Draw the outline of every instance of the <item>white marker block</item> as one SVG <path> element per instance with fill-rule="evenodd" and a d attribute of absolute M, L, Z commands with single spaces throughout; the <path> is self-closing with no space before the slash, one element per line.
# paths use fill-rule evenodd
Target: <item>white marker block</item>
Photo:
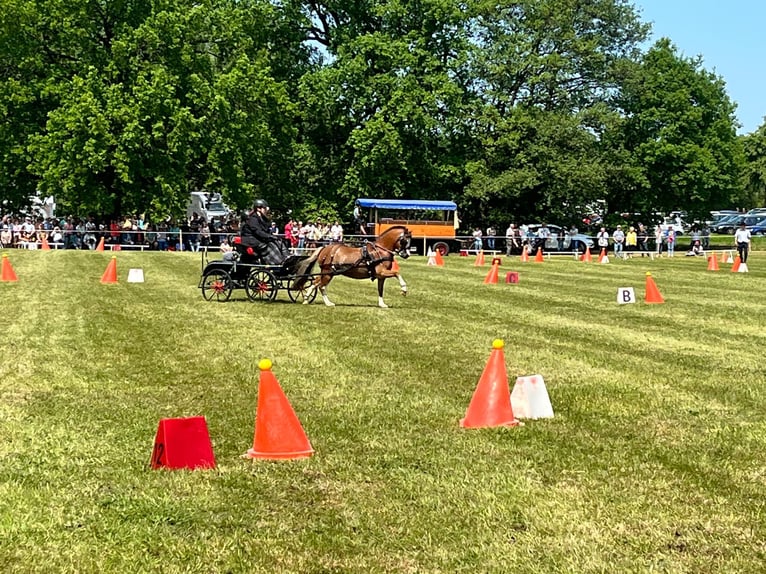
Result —
<path fill-rule="evenodd" d="M 636 299 L 635 292 L 633 287 L 619 287 L 617 293 L 617 304 L 627 304 L 636 303 Z"/>
<path fill-rule="evenodd" d="M 142 268 L 130 268 L 127 281 L 129 283 L 144 283 L 144 274 Z"/>
<path fill-rule="evenodd" d="M 511 393 L 511 402 L 513 413 L 516 418 L 526 418 L 530 419 L 549 418 L 554 418 L 553 409 L 550 400 L 542 375 L 531 375 L 517 378 Z"/>

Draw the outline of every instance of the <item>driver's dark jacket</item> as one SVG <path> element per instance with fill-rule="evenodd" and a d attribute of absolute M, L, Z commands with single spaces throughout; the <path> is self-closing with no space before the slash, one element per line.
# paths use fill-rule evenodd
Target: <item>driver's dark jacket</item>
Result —
<path fill-rule="evenodd" d="M 270 231 L 270 223 L 264 218 L 253 212 L 241 227 L 240 232 L 242 245 L 249 247 L 259 247 L 267 243 L 273 242 L 276 239 Z"/>

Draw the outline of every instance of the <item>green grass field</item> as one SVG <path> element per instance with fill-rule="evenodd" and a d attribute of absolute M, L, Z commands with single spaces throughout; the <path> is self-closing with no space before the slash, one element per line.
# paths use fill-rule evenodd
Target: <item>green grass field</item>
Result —
<path fill-rule="evenodd" d="M 749 274 L 707 271 L 705 258 L 639 259 L 597 266 L 564 259 L 538 264 L 503 259 L 499 285 L 482 285 L 488 267 L 472 267 L 473 258 L 447 257 L 445 268 L 426 267 L 424 257 L 401 263 L 411 294 L 401 298 L 396 282 L 386 284 L 387 310 L 377 308 L 376 288 L 367 281 L 334 279 L 328 292 L 338 307 L 293 305 L 282 292 L 274 303 L 250 303 L 241 291 L 228 303 L 204 302 L 197 287 L 201 264 L 194 254 L 118 253 L 119 285 L 100 285 L 109 253 L 6 251 L 20 281 L 0 284 L 0 561 L 2 572 L 360 572 L 466 573 L 545 572 L 762 572 L 766 570 L 766 474 L 765 253 L 752 253 Z M 504 340 L 508 376 L 543 374 L 557 416 L 515 428 L 468 430 L 459 427 L 496 337 Z M 273 462 L 240 458 L 252 445 L 259 372 L 256 364 L 268 357 L 316 452 L 310 459 Z M 160 418 L 205 415 L 217 460 L 216 470 L 174 471 L 148 469 L 154 437 Z M 644 305 L 645 272 L 650 270 L 666 303 Z M 639 303 L 617 305 L 617 288 L 634 286 Z M 143 268 L 146 283 L 127 284 L 128 268 Z M 509 270 L 521 272 L 518 286 L 502 283 Z"/>

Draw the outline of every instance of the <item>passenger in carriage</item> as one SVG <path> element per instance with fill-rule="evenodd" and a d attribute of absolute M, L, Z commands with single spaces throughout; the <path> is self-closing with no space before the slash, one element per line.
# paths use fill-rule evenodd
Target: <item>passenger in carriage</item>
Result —
<path fill-rule="evenodd" d="M 243 223 L 240 230 L 241 239 L 239 244 L 243 250 L 243 262 L 253 262 L 257 259 L 266 264 L 278 265 L 282 263 L 287 255 L 286 250 L 280 239 L 271 232 L 271 224 L 269 215 L 270 209 L 266 201 L 262 199 L 256 199 L 253 208 L 247 219 Z"/>

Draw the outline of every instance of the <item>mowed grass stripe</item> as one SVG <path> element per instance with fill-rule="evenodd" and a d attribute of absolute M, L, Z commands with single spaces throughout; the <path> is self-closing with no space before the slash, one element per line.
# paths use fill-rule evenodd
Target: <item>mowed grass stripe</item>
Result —
<path fill-rule="evenodd" d="M 385 297 L 393 309 L 378 310 L 374 284 L 338 278 L 329 287 L 337 308 L 289 304 L 205 303 L 198 292 L 199 259 L 185 254 L 119 254 L 120 285 L 102 286 L 97 283 L 110 258 L 88 253 L 13 253 L 16 272 L 46 289 L 1 284 L 4 315 L 18 318 L 0 350 L 21 360 L 17 366 L 3 362 L 1 434 L 13 438 L 0 444 L 3 531 L 10 545 L 0 550 L 11 571 L 32 571 L 35 561 L 46 560 L 49 570 L 278 571 L 454 572 L 459 571 L 756 571 L 764 556 L 762 515 L 764 419 L 758 407 L 764 397 L 756 336 L 737 342 L 737 332 L 756 333 L 759 321 L 745 313 L 734 322 L 726 309 L 739 294 L 699 282 L 702 307 L 672 292 L 694 294 L 701 272 L 688 262 L 658 261 L 650 268 L 668 302 L 654 307 L 642 304 L 643 266 L 592 266 L 565 260 L 525 267 L 520 285 L 480 285 L 487 270 L 448 257 L 446 270 L 429 268 L 413 259 L 401 265 L 412 294 L 402 299 L 389 281 Z M 458 427 L 496 337 L 505 338 L 509 376 L 543 372 L 558 416 L 514 429 L 466 431 Z M 256 363 L 267 356 L 318 452 L 314 458 L 296 463 L 254 463 L 237 458 L 251 442 L 258 373 Z M 158 417 L 206 414 L 220 465 L 215 472 L 149 472 L 146 468 Z M 751 306 L 764 281 L 755 258 L 748 276 L 715 277 L 715 282 L 747 281 L 752 287 L 736 305 Z M 634 277 L 639 304 L 618 307 L 615 289 Z M 146 284 L 126 285 L 127 268 L 144 267 Z M 24 339 L 24 317 L 33 317 L 40 339 Z M 715 345 L 705 341 L 707 323 L 715 334 Z"/>

